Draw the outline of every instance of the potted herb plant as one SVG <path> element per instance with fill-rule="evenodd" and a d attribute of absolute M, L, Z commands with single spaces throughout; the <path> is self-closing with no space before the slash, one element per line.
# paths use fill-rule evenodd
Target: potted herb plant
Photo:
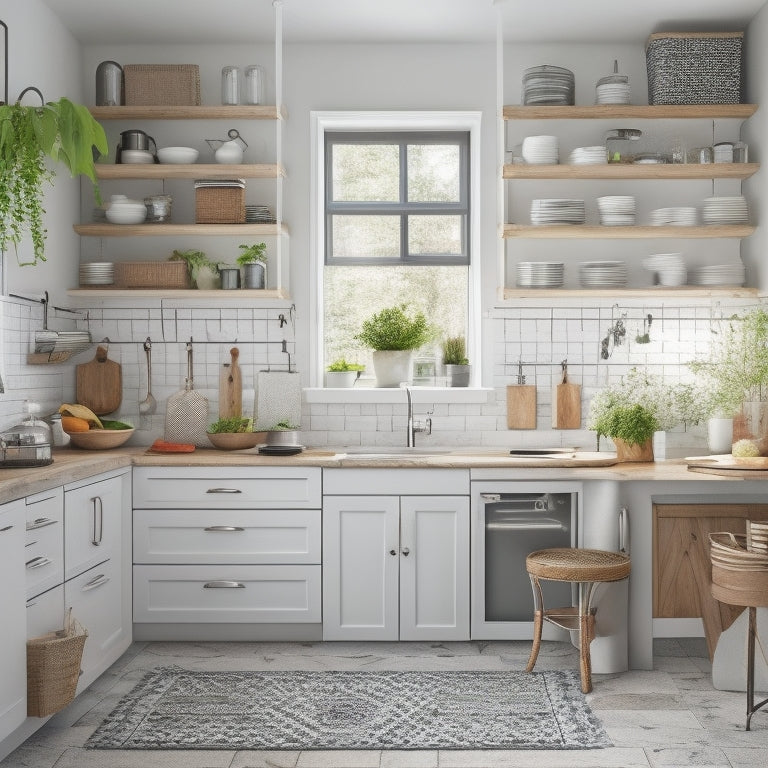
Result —
<path fill-rule="evenodd" d="M 442 346 L 443 362 L 445 366 L 447 376 L 452 387 L 467 387 L 469 384 L 471 368 L 469 361 L 466 356 L 466 344 L 464 335 L 451 336 L 443 339 Z"/>
<path fill-rule="evenodd" d="M 243 251 L 237 259 L 237 264 L 243 269 L 243 278 L 242 283 L 244 288 L 258 289 L 262 289 L 266 287 L 266 264 L 267 260 L 266 251 L 266 243 L 261 243 L 248 245 L 243 243 L 238 247 Z"/>
<path fill-rule="evenodd" d="M 299 426 L 292 424 L 290 421 L 282 420 L 268 429 L 266 441 L 267 445 L 285 445 L 292 446 L 298 444 L 298 434 Z"/>
<path fill-rule="evenodd" d="M 354 338 L 373 350 L 373 363 L 377 387 L 398 387 L 402 381 L 410 381 L 410 370 L 413 351 L 427 342 L 433 334 L 422 311 L 409 315 L 407 304 L 402 304 L 386 308 L 364 320 L 360 331 Z"/>
<path fill-rule="evenodd" d="M 341 357 L 332 362 L 326 369 L 326 386 L 334 388 L 352 388 L 366 366 L 360 364 L 347 362 L 345 358 Z"/>
<path fill-rule="evenodd" d="M 86 107 L 62 98 L 55 102 L 49 102 L 39 106 L 26 106 L 19 104 L 0 104 L 0 220 L 0 251 L 6 252 L 11 244 L 16 249 L 26 233 L 30 233 L 33 249 L 33 260 L 24 265 L 33 265 L 46 259 L 44 251 L 46 232 L 43 222 L 43 190 L 45 182 L 51 182 L 56 174 L 46 165 L 46 158 L 63 163 L 73 176 L 83 174 L 92 180 L 97 202 L 101 202 L 94 167 L 94 148 L 103 155 L 109 151 L 103 127 L 95 121 Z"/>
<path fill-rule="evenodd" d="M 191 282 L 197 289 L 214 289 L 220 287 L 219 270 L 219 265 L 209 260 L 205 253 L 198 250 L 191 249 L 183 251 L 174 250 L 172 255 L 169 260 L 181 260 L 185 262 Z"/>

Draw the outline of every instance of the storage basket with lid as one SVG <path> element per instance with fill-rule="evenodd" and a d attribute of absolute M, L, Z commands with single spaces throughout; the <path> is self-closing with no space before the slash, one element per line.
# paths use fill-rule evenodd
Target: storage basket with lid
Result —
<path fill-rule="evenodd" d="M 195 215 L 196 223 L 223 224 L 234 224 L 245 223 L 245 182 L 241 180 L 196 180 L 195 185 Z"/>

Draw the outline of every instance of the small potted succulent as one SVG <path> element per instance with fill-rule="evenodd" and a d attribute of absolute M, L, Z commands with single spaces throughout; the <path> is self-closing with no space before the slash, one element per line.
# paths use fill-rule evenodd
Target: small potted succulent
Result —
<path fill-rule="evenodd" d="M 257 244 L 241 244 L 239 247 L 242 252 L 237 259 L 237 264 L 243 269 L 243 278 L 241 282 L 244 288 L 249 289 L 264 289 L 266 286 L 266 264 L 267 260 L 266 249 L 266 244 L 262 242 Z"/>
<path fill-rule="evenodd" d="M 452 387 L 468 387 L 470 378 L 471 367 L 466 356 L 466 344 L 464 335 L 457 335 L 443 340 L 442 344 L 443 362 L 445 366 L 447 376 Z"/>
<path fill-rule="evenodd" d="M 326 386 L 330 388 L 352 388 L 366 366 L 355 363 L 349 363 L 345 358 L 341 357 L 333 361 L 326 369 Z"/>
<path fill-rule="evenodd" d="M 383 309 L 363 321 L 360 331 L 354 338 L 373 350 L 373 362 L 377 387 L 398 387 L 401 382 L 411 380 L 411 360 L 414 350 L 426 343 L 432 337 L 432 332 L 423 313 L 419 312 L 409 315 L 405 303 Z"/>

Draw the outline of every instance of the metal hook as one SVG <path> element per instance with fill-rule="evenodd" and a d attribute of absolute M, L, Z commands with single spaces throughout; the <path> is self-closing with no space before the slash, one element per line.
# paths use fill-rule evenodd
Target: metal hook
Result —
<path fill-rule="evenodd" d="M 280 313 L 278 316 L 279 323 L 279 327 L 283 328 L 282 327 L 287 324 L 287 321 L 284 314 Z"/>
<path fill-rule="evenodd" d="M 521 359 L 518 362 L 518 367 L 517 384 L 525 384 L 526 377 L 523 373 L 523 365 Z"/>
<path fill-rule="evenodd" d="M 22 90 L 17 99 L 16 103 L 19 104 L 26 93 L 31 91 L 37 94 L 40 98 L 42 106 L 45 106 L 45 100 L 41 91 L 37 88 L 33 86 L 29 86 Z"/>

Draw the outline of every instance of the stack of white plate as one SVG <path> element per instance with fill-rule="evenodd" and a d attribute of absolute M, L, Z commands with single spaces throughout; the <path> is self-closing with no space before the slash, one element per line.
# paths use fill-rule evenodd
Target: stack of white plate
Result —
<path fill-rule="evenodd" d="M 652 226 L 696 226 L 698 219 L 698 212 L 696 208 L 692 207 L 670 207 L 652 210 L 650 220 Z"/>
<path fill-rule="evenodd" d="M 743 224 L 748 223 L 748 210 L 746 200 L 743 196 L 734 196 L 730 197 L 714 197 L 706 198 L 702 204 L 702 221 L 706 224 L 717 224 L 721 225 L 734 224 Z"/>
<path fill-rule="evenodd" d="M 598 288 L 625 287 L 627 283 L 627 266 L 625 262 L 619 261 L 593 261 L 579 263 L 579 280 L 582 288 Z"/>
<path fill-rule="evenodd" d="M 605 196 L 597 198 L 597 202 L 600 216 L 600 224 L 604 226 L 631 226 L 635 224 L 636 210 L 635 198 L 632 196 Z"/>
<path fill-rule="evenodd" d="M 82 263 L 79 268 L 79 282 L 81 286 L 96 285 L 111 285 L 114 281 L 114 264 L 111 262 L 91 262 L 87 263 Z"/>
<path fill-rule="evenodd" d="M 597 146 L 580 147 L 576 148 L 569 154 L 568 164 L 583 164 L 587 165 L 594 164 L 604 164 L 608 162 L 607 148 L 603 145 Z"/>
<path fill-rule="evenodd" d="M 521 262 L 517 264 L 517 287 L 549 288 L 562 287 L 564 275 L 564 263 L 558 262 Z"/>
<path fill-rule="evenodd" d="M 585 204 L 583 200 L 567 199 L 533 199 L 531 205 L 531 221 L 532 225 L 585 224 Z"/>
<path fill-rule="evenodd" d="M 552 65 L 541 65 L 524 70 L 522 100 L 524 105 L 540 104 L 545 105 L 573 105 L 575 94 L 575 80 L 573 72 L 565 68 Z"/>
<path fill-rule="evenodd" d="M 643 266 L 657 276 L 660 285 L 667 287 L 685 285 L 687 277 L 687 270 L 681 253 L 662 253 L 660 254 L 654 254 L 643 259 Z"/>
<path fill-rule="evenodd" d="M 742 263 L 702 266 L 689 270 L 689 282 L 693 285 L 716 285 L 720 286 L 727 285 L 740 286 L 744 285 L 745 279 L 745 269 Z"/>
<path fill-rule="evenodd" d="M 596 86 L 596 104 L 630 104 L 630 86 L 628 82 L 623 83 L 619 82 L 601 83 Z"/>
<path fill-rule="evenodd" d="M 556 164 L 559 162 L 558 151 L 558 140 L 556 136 L 544 135 L 538 136 L 529 136 L 525 138 L 522 143 L 522 156 L 526 163 L 533 164 Z"/>

